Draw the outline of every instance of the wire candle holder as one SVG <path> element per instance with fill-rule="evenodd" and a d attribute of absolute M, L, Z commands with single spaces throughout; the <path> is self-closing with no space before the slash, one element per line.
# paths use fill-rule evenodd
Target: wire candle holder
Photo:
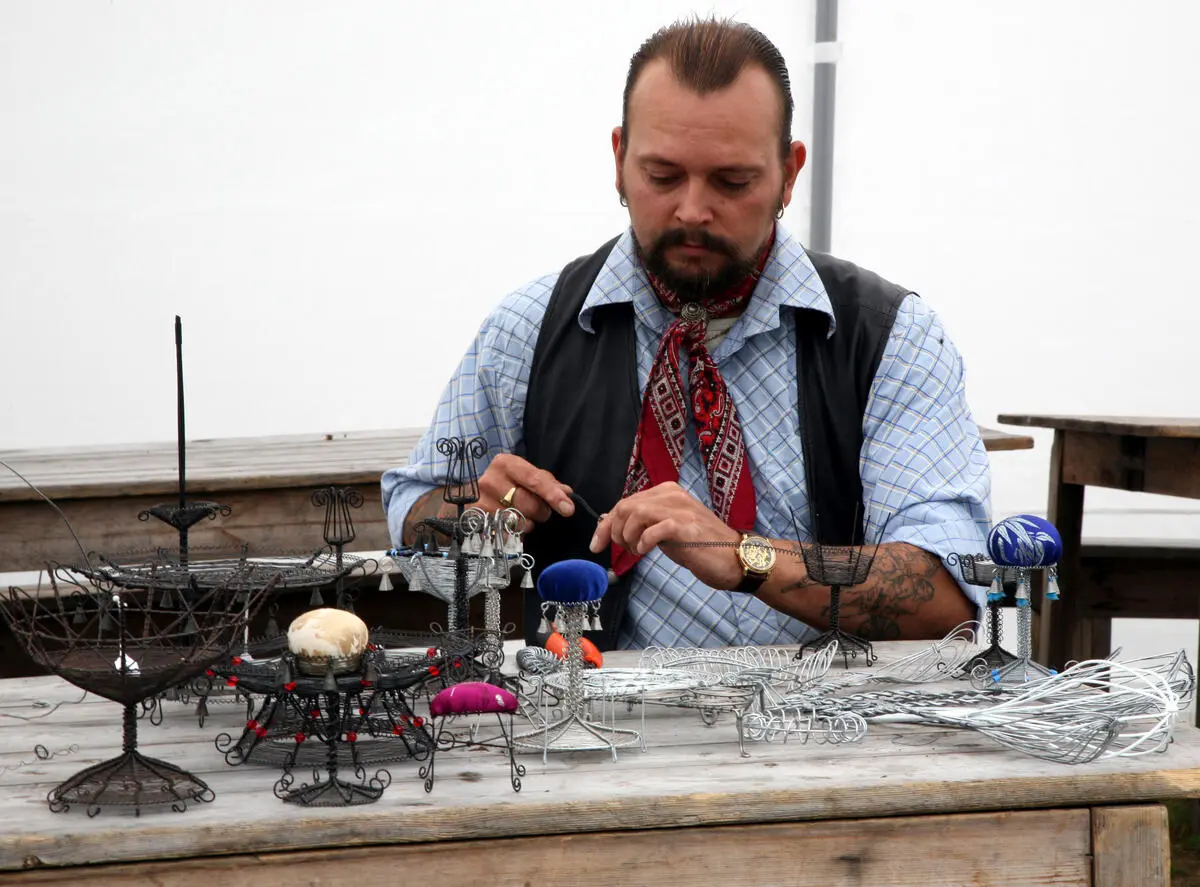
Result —
<path fill-rule="evenodd" d="M 872 665 L 878 658 L 870 641 L 841 629 L 840 613 L 842 589 L 862 584 L 868 579 L 878 545 L 840 546 L 801 541 L 800 547 L 809 578 L 830 588 L 829 629 L 801 645 L 795 658 L 802 658 L 806 650 L 820 650 L 831 644 L 836 643 L 846 666 L 861 653 L 866 665 Z"/>
<path fill-rule="evenodd" d="M 180 813 L 191 803 L 212 801 L 215 795 L 204 781 L 173 764 L 141 754 L 137 744 L 137 716 L 139 704 L 171 687 L 187 682 L 229 652 L 247 615 L 255 612 L 274 586 L 273 578 L 250 587 L 244 604 L 226 587 L 196 588 L 176 606 L 164 608 L 156 589 L 133 591 L 86 575 L 70 567 L 49 565 L 52 595 L 39 597 L 12 586 L 0 607 L 13 632 L 36 663 L 81 688 L 117 703 L 124 709 L 122 754 L 83 770 L 50 791 L 47 799 L 52 812 L 63 812 L 81 805 L 91 817 L 110 806 L 134 810 L 165 805 Z"/>

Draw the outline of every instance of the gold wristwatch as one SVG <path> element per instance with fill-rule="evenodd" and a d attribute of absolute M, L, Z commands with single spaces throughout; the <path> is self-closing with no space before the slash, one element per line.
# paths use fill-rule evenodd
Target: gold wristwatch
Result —
<path fill-rule="evenodd" d="M 743 578 L 734 591 L 750 593 L 755 592 L 770 576 L 776 561 L 776 552 L 770 541 L 764 537 L 743 533 L 741 541 L 736 549 L 738 558 L 743 570 Z"/>

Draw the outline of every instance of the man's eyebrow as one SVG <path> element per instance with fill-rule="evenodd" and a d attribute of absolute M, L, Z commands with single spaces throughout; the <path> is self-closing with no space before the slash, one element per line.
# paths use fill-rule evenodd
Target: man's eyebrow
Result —
<path fill-rule="evenodd" d="M 735 164 L 719 167 L 711 172 L 719 174 L 751 175 L 760 174 L 764 168 L 756 164 Z M 680 167 L 678 163 L 662 156 L 653 154 L 649 154 L 637 158 L 637 162 L 644 164 L 651 164 L 670 167 Z"/>

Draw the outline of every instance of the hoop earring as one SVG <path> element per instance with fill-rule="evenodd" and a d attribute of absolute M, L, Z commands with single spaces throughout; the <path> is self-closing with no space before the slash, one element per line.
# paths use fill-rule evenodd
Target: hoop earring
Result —
<path fill-rule="evenodd" d="M 620 206 L 627 208 L 629 206 L 627 198 L 622 195 L 619 199 Z"/>
<path fill-rule="evenodd" d="M 781 220 L 784 214 L 785 208 L 781 206 L 776 213 L 774 217 L 778 220 Z"/>

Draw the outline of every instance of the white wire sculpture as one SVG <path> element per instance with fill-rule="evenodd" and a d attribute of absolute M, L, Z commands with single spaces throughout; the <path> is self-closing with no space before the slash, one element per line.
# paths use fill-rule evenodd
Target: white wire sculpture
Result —
<path fill-rule="evenodd" d="M 926 693 L 914 690 L 862 692 L 840 696 L 847 684 L 822 685 L 793 695 L 756 719 L 747 718 L 750 738 L 771 740 L 812 730 L 812 723 L 845 725 L 856 722 L 914 723 L 970 729 L 1020 753 L 1059 763 L 1078 764 L 1103 758 L 1160 752 L 1166 749 L 1180 712 L 1191 702 L 1195 687 L 1195 675 L 1183 651 L 1131 661 L 1091 660 L 1075 664 L 1061 673 L 1034 679 L 1016 688 Z"/>

